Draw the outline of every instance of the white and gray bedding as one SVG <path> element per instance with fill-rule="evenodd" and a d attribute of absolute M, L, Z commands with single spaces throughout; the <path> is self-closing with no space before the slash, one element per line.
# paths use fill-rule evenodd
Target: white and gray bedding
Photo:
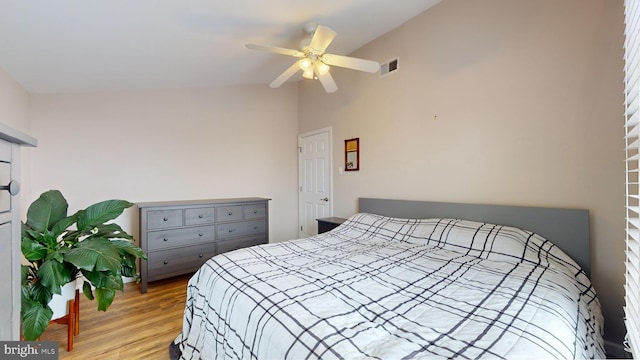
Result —
<path fill-rule="evenodd" d="M 603 323 L 599 302 L 588 278 L 575 262 L 550 242 L 533 233 L 516 228 L 454 219 L 398 219 L 363 213 L 354 215 L 333 231 L 308 238 L 258 246 L 218 255 L 211 259 L 190 279 L 182 331 L 172 344 L 172 356 L 184 359 L 341 359 L 476 358 L 540 359 L 604 358 L 602 335 Z"/>

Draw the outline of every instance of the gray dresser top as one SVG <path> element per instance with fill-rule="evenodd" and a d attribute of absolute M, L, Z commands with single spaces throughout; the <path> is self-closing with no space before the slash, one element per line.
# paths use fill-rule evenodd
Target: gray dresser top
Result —
<path fill-rule="evenodd" d="M 7 141 L 21 145 L 28 146 L 33 146 L 33 147 L 37 146 L 37 140 L 30 136 L 17 130 L 7 126 L 4 124 L 0 123 L 0 138 Z"/>
<path fill-rule="evenodd" d="M 173 206 L 182 206 L 197 205 L 212 204 L 217 205 L 237 203 L 256 202 L 262 202 L 272 200 L 268 198 L 252 197 L 247 197 L 245 198 L 238 198 L 216 199 L 183 200 L 169 201 L 140 202 L 134 203 L 140 208 L 154 207 Z"/>

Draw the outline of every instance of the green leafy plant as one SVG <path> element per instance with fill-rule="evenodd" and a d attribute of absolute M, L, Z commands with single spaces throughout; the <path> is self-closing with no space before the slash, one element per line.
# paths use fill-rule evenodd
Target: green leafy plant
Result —
<path fill-rule="evenodd" d="M 136 262 L 139 258 L 146 259 L 143 251 L 132 242 L 132 236 L 128 234 L 117 224 L 108 222 L 120 216 L 124 210 L 134 204 L 124 200 L 109 200 L 97 203 L 68 216 L 68 203 L 59 190 L 51 190 L 44 193 L 30 205 L 27 214 L 27 221 L 22 223 L 21 247 L 22 253 L 28 264 L 22 266 L 22 292 L 21 309 L 22 333 L 25 340 L 35 340 L 44 332 L 54 313 L 48 305 L 54 294 L 60 294 L 62 286 L 78 278 L 84 279 L 82 290 L 86 297 L 91 300 L 96 299 L 98 310 L 106 311 L 113 301 L 117 290 L 123 290 L 123 276 L 134 277 L 139 281 Z"/>

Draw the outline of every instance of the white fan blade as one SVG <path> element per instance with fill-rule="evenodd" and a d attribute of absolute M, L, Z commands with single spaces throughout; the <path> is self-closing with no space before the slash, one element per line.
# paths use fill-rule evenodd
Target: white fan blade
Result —
<path fill-rule="evenodd" d="M 265 45 L 255 44 L 246 44 L 246 47 L 253 50 L 267 51 L 270 52 L 275 53 L 292 56 L 300 58 L 304 57 L 304 53 L 300 51 L 291 49 L 284 48 Z"/>
<path fill-rule="evenodd" d="M 337 33 L 333 30 L 327 27 L 320 25 L 318 25 L 315 31 L 309 46 L 314 50 L 318 52 L 317 56 L 318 55 L 323 53 L 333 40 L 336 36 Z"/>
<path fill-rule="evenodd" d="M 336 84 L 333 78 L 330 73 L 331 72 L 327 72 L 323 75 L 322 75 L 316 70 L 316 75 L 327 93 L 331 93 L 335 92 L 338 89 Z"/>
<path fill-rule="evenodd" d="M 272 88 L 277 88 L 294 75 L 300 69 L 297 62 L 296 62 L 292 65 L 274 80 L 269 86 Z"/>
<path fill-rule="evenodd" d="M 331 54 L 325 54 L 320 58 L 324 63 L 329 65 L 352 69 L 371 73 L 375 73 L 379 71 L 380 67 L 379 63 L 375 61 L 356 58 L 339 55 Z"/>

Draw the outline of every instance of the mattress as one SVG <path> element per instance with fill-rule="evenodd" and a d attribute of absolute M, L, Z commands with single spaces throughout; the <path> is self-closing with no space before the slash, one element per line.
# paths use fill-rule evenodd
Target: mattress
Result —
<path fill-rule="evenodd" d="M 557 359 L 605 358 L 602 341 L 603 320 L 598 299 L 589 279 L 574 261 L 549 241 L 532 232 L 511 227 L 456 219 L 399 219 L 360 212 L 332 231 L 308 238 L 257 246 L 218 255 L 207 261 L 189 281 L 182 331 L 171 345 L 173 358 L 192 359 L 381 359 L 460 358 Z"/>

